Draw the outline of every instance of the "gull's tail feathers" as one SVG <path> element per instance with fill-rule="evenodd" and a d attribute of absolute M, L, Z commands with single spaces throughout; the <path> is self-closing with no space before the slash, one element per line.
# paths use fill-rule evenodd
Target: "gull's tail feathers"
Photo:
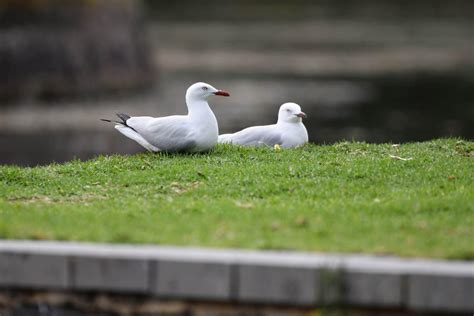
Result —
<path fill-rule="evenodd" d="M 117 117 L 119 117 L 122 121 L 125 126 L 127 126 L 127 125 L 126 121 L 131 118 L 130 116 L 124 113 L 116 113 Z"/>
<path fill-rule="evenodd" d="M 122 125 L 131 129 L 136 132 L 136 130 L 132 127 L 127 124 L 127 120 L 131 118 L 130 116 L 124 113 L 116 113 L 117 117 L 122 121 L 111 120 L 109 119 L 99 119 L 102 121 L 114 123 Z"/>
<path fill-rule="evenodd" d="M 99 119 L 102 121 L 114 123 L 116 124 L 114 128 L 127 137 L 135 141 L 146 149 L 151 152 L 157 152 L 161 150 L 154 146 L 147 141 L 132 127 L 127 124 L 127 120 L 131 118 L 129 115 L 122 113 L 116 113 L 117 117 L 121 120 Z"/>
<path fill-rule="evenodd" d="M 100 120 L 105 122 L 109 122 L 113 123 L 122 124 L 123 126 L 123 122 L 121 122 L 113 120 L 101 118 Z"/>
<path fill-rule="evenodd" d="M 146 149 L 151 152 L 157 152 L 161 150 L 151 144 L 146 140 L 132 128 L 125 125 L 116 124 L 115 127 L 117 130 L 125 136 L 135 141 Z"/>

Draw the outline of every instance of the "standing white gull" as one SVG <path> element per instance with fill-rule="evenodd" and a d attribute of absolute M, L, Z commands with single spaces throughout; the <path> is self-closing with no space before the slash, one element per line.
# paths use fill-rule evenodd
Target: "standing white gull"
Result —
<path fill-rule="evenodd" d="M 117 113 L 120 121 L 101 119 L 104 121 L 116 123 L 115 128 L 122 134 L 135 141 L 148 150 L 154 152 L 162 151 L 171 152 L 197 152 L 206 151 L 212 148 L 217 143 L 218 135 L 218 126 L 216 118 L 209 106 L 207 99 L 211 96 L 215 95 L 222 96 L 229 96 L 229 93 L 217 89 L 206 83 L 199 82 L 192 85 L 187 89 L 186 96 L 186 102 L 188 110 L 188 115 L 175 115 L 157 118 L 146 116 L 141 116 L 131 117 L 127 114 Z"/>
<path fill-rule="evenodd" d="M 256 126 L 247 128 L 232 134 L 224 134 L 219 136 L 218 141 L 220 143 L 229 143 L 247 146 L 261 146 L 265 145 L 270 146 L 279 145 L 284 148 L 288 148 L 300 146 L 304 144 L 308 141 L 308 134 L 306 129 L 302 122 L 302 118 L 306 117 L 306 113 L 302 112 L 300 106 L 295 103 L 285 103 L 279 108 L 278 120 L 276 124 L 263 126 Z"/>

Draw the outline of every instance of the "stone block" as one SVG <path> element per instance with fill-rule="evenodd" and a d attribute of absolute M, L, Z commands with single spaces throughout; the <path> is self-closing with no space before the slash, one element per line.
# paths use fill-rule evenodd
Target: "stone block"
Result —
<path fill-rule="evenodd" d="M 65 289 L 69 284 L 68 275 L 68 264 L 67 257 L 58 255 L 31 254 L 16 252 L 8 253 L 8 252 L 0 253 L 0 287 L 46 288 Z"/>
<path fill-rule="evenodd" d="M 344 271 L 343 299 L 345 304 L 358 306 L 377 307 L 393 307 L 395 308 L 402 307 L 402 276 L 399 274 L 379 273 L 364 271 Z"/>
<path fill-rule="evenodd" d="M 181 261 L 167 260 L 161 260 L 156 262 L 156 274 L 153 281 L 154 285 L 152 291 L 158 296 L 169 298 L 187 298 L 196 299 L 225 300 L 231 298 L 231 265 L 227 263 L 221 262 Z"/>
<path fill-rule="evenodd" d="M 149 263 L 144 259 L 137 259 L 129 258 L 129 259 L 109 257 L 99 257 L 75 257 L 72 259 L 73 265 L 73 285 L 75 289 L 88 290 L 100 290 L 116 292 L 127 292 L 146 293 L 148 290 Z"/>
<path fill-rule="evenodd" d="M 256 265 L 247 264 L 238 266 L 238 279 L 237 300 L 243 302 L 269 303 L 282 304 L 307 305 L 314 305 L 317 301 L 318 295 L 317 272 L 316 268 L 294 266 Z"/>
<path fill-rule="evenodd" d="M 460 313 L 470 313 L 474 312 L 474 271 L 469 275 L 454 275 L 420 274 L 410 275 L 408 281 L 407 305 L 409 309 L 415 310 Z"/>

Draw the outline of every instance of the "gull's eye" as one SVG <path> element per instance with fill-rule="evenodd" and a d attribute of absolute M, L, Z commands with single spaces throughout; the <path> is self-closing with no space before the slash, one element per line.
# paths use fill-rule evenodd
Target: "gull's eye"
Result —
<path fill-rule="evenodd" d="M 203 91 L 207 91 L 208 89 L 208 87 L 204 86 L 202 88 Z"/>
<path fill-rule="evenodd" d="M 286 109 L 287 112 L 291 112 L 291 110 L 290 109 Z"/>

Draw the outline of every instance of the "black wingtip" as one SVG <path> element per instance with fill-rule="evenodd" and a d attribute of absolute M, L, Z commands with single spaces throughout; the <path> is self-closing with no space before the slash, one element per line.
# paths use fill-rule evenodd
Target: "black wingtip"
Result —
<path fill-rule="evenodd" d="M 118 117 L 122 120 L 125 125 L 126 123 L 126 122 L 129 118 L 130 120 L 130 116 L 124 113 L 116 113 L 117 117 Z"/>
<path fill-rule="evenodd" d="M 100 118 L 101 121 L 108 122 L 113 122 L 111 120 L 107 119 Z"/>

